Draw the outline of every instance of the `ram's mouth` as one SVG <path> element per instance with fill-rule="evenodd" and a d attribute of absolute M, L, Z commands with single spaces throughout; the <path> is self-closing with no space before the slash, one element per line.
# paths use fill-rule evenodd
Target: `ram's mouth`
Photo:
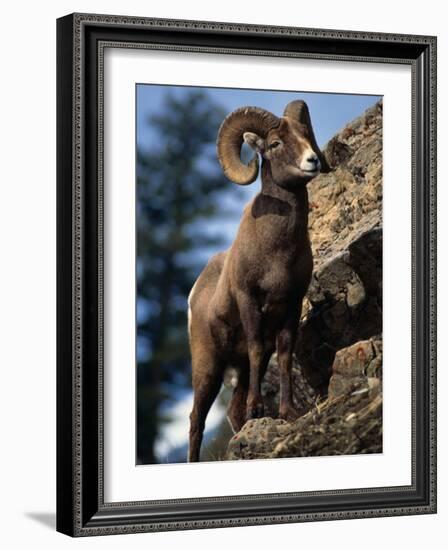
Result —
<path fill-rule="evenodd" d="M 308 180 L 313 178 L 319 175 L 321 170 L 320 167 L 317 167 L 313 170 L 306 170 L 302 168 L 298 165 L 291 165 L 289 168 L 289 173 L 295 177 L 302 178 Z"/>
<path fill-rule="evenodd" d="M 299 169 L 303 177 L 311 178 L 316 176 L 319 175 L 320 171 L 320 168 L 319 168 L 312 170 L 306 170 L 299 168 L 301 169 Z"/>
<path fill-rule="evenodd" d="M 313 170 L 308 170 L 300 169 L 304 174 L 309 175 L 316 175 L 320 172 L 320 168 L 317 168 Z"/>

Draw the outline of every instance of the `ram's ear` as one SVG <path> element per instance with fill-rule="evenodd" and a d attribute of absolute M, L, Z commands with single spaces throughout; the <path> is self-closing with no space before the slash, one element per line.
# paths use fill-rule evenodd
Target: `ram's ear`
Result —
<path fill-rule="evenodd" d="M 265 140 L 255 133 L 251 132 L 245 132 L 243 135 L 244 142 L 250 146 L 254 151 L 258 153 L 263 154 L 263 153 L 265 149 Z"/>

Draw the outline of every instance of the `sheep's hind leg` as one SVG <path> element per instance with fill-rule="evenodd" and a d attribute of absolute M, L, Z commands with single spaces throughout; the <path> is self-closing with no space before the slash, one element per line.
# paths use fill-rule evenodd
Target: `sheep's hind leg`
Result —
<path fill-rule="evenodd" d="M 222 370 L 215 359 L 208 357 L 202 357 L 199 365 L 193 365 L 193 379 L 194 399 L 193 408 L 190 417 L 189 452 L 188 462 L 199 462 L 200 456 L 200 450 L 202 441 L 206 418 L 211 407 L 220 389 L 222 381 Z"/>

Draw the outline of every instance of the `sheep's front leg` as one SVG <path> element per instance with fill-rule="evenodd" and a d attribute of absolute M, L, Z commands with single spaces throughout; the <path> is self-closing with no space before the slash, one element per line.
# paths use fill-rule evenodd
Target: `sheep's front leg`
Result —
<path fill-rule="evenodd" d="M 261 332 L 261 313 L 255 300 L 242 293 L 238 298 L 238 304 L 241 320 L 247 341 L 249 365 L 249 385 L 246 406 L 246 420 L 263 417 L 264 409 L 260 388 L 261 378 L 263 374 L 263 370 L 265 356 Z"/>
<path fill-rule="evenodd" d="M 295 420 L 298 416 L 293 403 L 292 386 L 292 356 L 298 332 L 298 318 L 294 315 L 289 319 L 285 325 L 277 334 L 276 342 L 277 352 L 277 357 L 280 379 L 280 398 L 279 417 L 286 420 Z"/>

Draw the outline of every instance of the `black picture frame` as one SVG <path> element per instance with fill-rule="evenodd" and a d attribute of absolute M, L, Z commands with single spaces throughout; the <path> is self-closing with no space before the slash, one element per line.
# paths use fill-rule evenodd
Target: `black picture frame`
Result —
<path fill-rule="evenodd" d="M 436 513 L 436 37 L 236 24 L 88 14 L 72 14 L 57 20 L 57 328 L 57 530 L 70 536 L 80 536 L 292 522 Z M 102 456 L 103 389 L 102 334 L 103 188 L 100 176 L 102 163 L 102 56 L 104 45 L 109 43 L 136 49 L 142 44 L 179 50 L 311 58 L 347 61 L 409 64 L 412 69 L 412 189 L 413 196 L 412 273 L 413 314 L 412 329 L 412 409 L 413 413 L 412 482 L 411 486 L 298 493 L 291 493 L 152 501 L 150 492 L 146 502 L 104 503 Z"/>

